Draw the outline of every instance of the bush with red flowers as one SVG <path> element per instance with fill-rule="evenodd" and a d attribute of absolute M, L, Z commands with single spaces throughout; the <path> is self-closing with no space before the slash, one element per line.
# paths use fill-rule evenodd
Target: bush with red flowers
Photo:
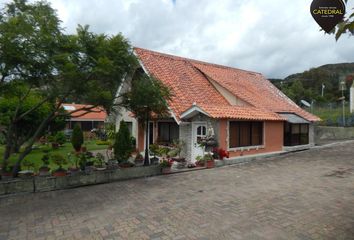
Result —
<path fill-rule="evenodd" d="M 229 152 L 223 149 L 224 148 L 219 148 L 215 147 L 217 148 L 213 148 L 213 156 L 217 159 L 221 159 L 222 161 L 225 157 L 229 158 Z"/>

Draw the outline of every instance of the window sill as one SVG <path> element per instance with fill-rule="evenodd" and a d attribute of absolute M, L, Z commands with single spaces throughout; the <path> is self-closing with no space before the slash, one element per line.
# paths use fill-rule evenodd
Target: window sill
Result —
<path fill-rule="evenodd" d="M 259 145 L 255 146 L 250 146 L 242 147 L 232 148 L 228 148 L 228 151 L 234 152 L 241 151 L 241 152 L 243 151 L 258 150 L 263 149 L 266 147 L 263 145 Z"/>

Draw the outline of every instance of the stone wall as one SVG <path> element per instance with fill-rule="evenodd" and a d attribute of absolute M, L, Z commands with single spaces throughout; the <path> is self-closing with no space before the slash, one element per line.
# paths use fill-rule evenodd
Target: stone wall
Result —
<path fill-rule="evenodd" d="M 337 127 L 319 126 L 315 126 L 315 143 L 317 143 L 321 141 L 322 140 L 336 140 L 349 139 L 353 139 L 354 137 L 354 127 Z"/>
<path fill-rule="evenodd" d="M 161 168 L 158 166 L 150 166 L 146 167 L 140 167 L 124 168 L 115 170 L 95 171 L 89 174 L 79 173 L 75 175 L 71 176 L 61 177 L 43 177 L 37 176 L 32 178 L 22 179 L 18 178 L 8 181 L 4 180 L 0 181 L 0 196 L 9 194 L 24 193 L 43 192 L 77 187 L 111 182 L 130 179 L 137 178 L 152 176 L 161 174 Z"/>

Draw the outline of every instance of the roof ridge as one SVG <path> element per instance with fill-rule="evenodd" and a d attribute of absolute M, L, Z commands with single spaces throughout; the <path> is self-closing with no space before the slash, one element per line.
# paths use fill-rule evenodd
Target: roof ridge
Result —
<path fill-rule="evenodd" d="M 195 63 L 199 64 L 208 65 L 225 69 L 231 69 L 248 73 L 255 74 L 263 76 L 261 73 L 248 70 L 246 70 L 230 66 L 221 65 L 221 64 L 207 62 L 190 58 L 183 57 L 170 54 L 164 53 L 159 52 L 148 49 L 146 49 L 138 47 L 133 47 L 134 51 L 136 49 L 144 51 L 149 52 L 154 55 L 157 55 L 163 57 L 171 58 L 175 60 L 186 61 L 192 64 Z"/>

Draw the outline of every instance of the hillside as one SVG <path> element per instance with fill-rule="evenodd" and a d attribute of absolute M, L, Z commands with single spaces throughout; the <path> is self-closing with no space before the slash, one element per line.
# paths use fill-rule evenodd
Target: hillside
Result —
<path fill-rule="evenodd" d="M 314 101 L 318 103 L 323 103 L 336 102 L 342 95 L 342 93 L 339 86 L 341 81 L 345 81 L 346 90 L 343 92 L 347 100 L 349 96 L 349 92 L 348 90 L 353 81 L 354 71 L 354 63 L 341 63 L 339 64 L 328 64 L 299 73 L 290 75 L 283 79 L 268 79 L 276 86 L 297 103 L 298 103 L 303 99 L 309 102 Z M 322 86 L 324 86 L 323 91 L 323 97 L 322 94 Z"/>

